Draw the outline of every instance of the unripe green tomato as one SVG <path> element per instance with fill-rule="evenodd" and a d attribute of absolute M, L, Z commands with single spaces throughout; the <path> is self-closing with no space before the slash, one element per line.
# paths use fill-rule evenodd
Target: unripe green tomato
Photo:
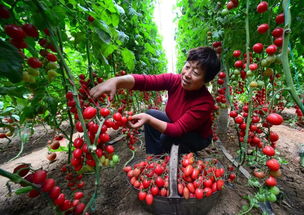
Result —
<path fill-rule="evenodd" d="M 35 77 L 30 75 L 29 78 L 29 83 L 35 83 L 36 81 Z"/>
<path fill-rule="evenodd" d="M 250 70 L 249 69 L 246 73 L 247 76 L 249 77 L 253 75 L 253 72 Z"/>
<path fill-rule="evenodd" d="M 29 74 L 35 77 L 39 75 L 39 71 L 40 70 L 36 69 L 30 67 L 27 71 Z"/>
<path fill-rule="evenodd" d="M 48 70 L 47 74 L 48 72 L 48 80 L 51 81 L 56 78 L 56 77 L 58 74 L 56 71 L 51 69 L 52 70 Z"/>
<path fill-rule="evenodd" d="M 281 58 L 278 56 L 276 56 L 274 63 L 277 64 L 282 64 Z"/>
<path fill-rule="evenodd" d="M 272 193 L 269 193 L 267 196 L 267 200 L 271 202 L 276 202 L 277 200 L 276 195 Z"/>
<path fill-rule="evenodd" d="M 115 154 L 115 155 L 112 156 L 112 160 L 114 163 L 118 163 L 120 160 L 119 156 Z"/>
<path fill-rule="evenodd" d="M 231 79 L 235 79 L 237 77 L 234 75 L 235 74 L 231 75 Z"/>
<path fill-rule="evenodd" d="M 109 162 L 109 166 L 112 167 L 116 166 L 115 165 L 115 162 L 114 164 L 113 160 L 110 160 Z"/>
<path fill-rule="evenodd" d="M 257 83 L 259 87 L 263 87 L 264 86 L 264 82 L 260 80 L 258 80 Z"/>
<path fill-rule="evenodd" d="M 239 75 L 240 73 L 240 71 L 238 70 L 234 70 L 234 75 Z"/>
<path fill-rule="evenodd" d="M 227 10 L 226 8 L 222 10 L 221 14 L 224 16 L 225 16 L 229 13 L 228 8 Z"/>
<path fill-rule="evenodd" d="M 53 62 L 49 62 L 46 67 L 47 70 L 56 69 L 59 67 L 57 63 Z"/>
<path fill-rule="evenodd" d="M 274 187 L 269 188 L 269 191 L 274 194 L 277 195 L 280 193 L 280 189 L 276 186 L 272 186 Z"/>
<path fill-rule="evenodd" d="M 270 65 L 270 63 L 265 59 L 264 58 L 261 62 L 261 66 L 264 67 L 266 67 Z"/>
<path fill-rule="evenodd" d="M 233 81 L 232 84 L 233 85 L 237 85 L 239 83 L 237 81 Z"/>
<path fill-rule="evenodd" d="M 256 194 L 255 198 L 260 202 L 265 202 L 266 200 L 266 195 L 264 194 Z"/>
<path fill-rule="evenodd" d="M 30 82 L 30 76 L 28 72 L 23 72 L 23 81 L 26 82 Z"/>
<path fill-rule="evenodd" d="M 268 56 L 266 59 L 267 62 L 268 60 L 269 65 L 275 62 L 276 58 L 276 55 L 270 55 L 272 56 Z"/>

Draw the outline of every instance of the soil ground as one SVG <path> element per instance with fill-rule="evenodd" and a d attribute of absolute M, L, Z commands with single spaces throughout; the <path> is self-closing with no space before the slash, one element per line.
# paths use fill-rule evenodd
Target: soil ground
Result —
<path fill-rule="evenodd" d="M 282 166 L 282 171 L 283 175 L 278 179 L 278 185 L 283 192 L 278 202 L 271 204 L 274 214 L 283 215 L 288 214 L 297 215 L 304 214 L 304 190 L 303 181 L 304 171 L 299 164 L 299 157 L 298 152 L 300 144 L 304 144 L 304 132 L 303 128 L 285 123 L 284 125 L 276 126 L 271 129 L 281 135 L 277 145 L 277 149 L 288 163 Z M 95 210 L 90 212 L 90 214 L 121 215 L 149 215 L 152 213 L 146 212 L 137 198 L 136 192 L 131 188 L 122 169 L 125 162 L 130 159 L 131 153 L 126 144 L 123 140 L 115 143 L 115 149 L 120 157 L 121 161 L 116 167 L 104 169 L 101 175 L 101 179 L 102 189 L 100 190 L 101 196 L 96 199 Z M 9 162 L 5 162 L 16 155 L 20 147 L 20 141 L 13 139 L 9 146 L 1 144 L 0 168 L 10 171 L 12 171 L 17 164 L 23 162 L 27 162 L 32 164 L 33 168 L 40 168 L 47 169 L 49 177 L 53 177 L 67 197 L 71 199 L 72 191 L 68 189 L 64 174 L 59 170 L 67 160 L 66 155 L 63 151 L 57 154 L 57 160 L 51 164 L 46 158 L 47 151 L 46 147 L 47 141 L 54 136 L 54 131 L 50 130 L 47 133 L 44 128 L 40 126 L 35 128 L 36 130 L 29 143 L 25 147 L 25 151 L 18 159 Z M 46 196 L 41 196 L 31 199 L 24 195 L 17 196 L 13 193 L 10 194 L 6 186 L 7 179 L 0 176 L 0 215 L 15 215 L 19 214 L 28 215 L 40 214 L 47 215 L 55 214 L 54 210 L 49 205 Z M 247 182 L 246 178 L 240 173 L 238 173 L 236 182 L 232 184 L 228 184 L 222 192 L 218 202 L 209 213 L 209 215 L 227 215 L 238 214 L 242 204 L 246 202 L 241 197 L 252 192 L 252 188 L 246 186 Z M 226 166 L 231 165 L 230 161 L 225 157 L 217 145 L 212 145 L 202 152 L 198 153 L 200 157 L 216 157 Z M 235 133 L 230 125 L 226 137 L 222 137 L 222 142 L 226 149 L 234 156 L 236 156 L 234 152 L 237 148 Z M 86 174 L 83 179 L 86 183 L 83 189 L 78 190 L 84 192 L 85 196 L 82 202 L 87 202 L 94 189 L 94 175 Z M 136 158 L 140 159 L 145 157 L 145 152 L 143 147 L 137 147 Z M 254 209 L 250 214 L 262 214 L 261 209 Z M 11 190 L 19 188 L 19 185 L 11 184 Z M 118 134 L 113 133 L 113 138 Z"/>

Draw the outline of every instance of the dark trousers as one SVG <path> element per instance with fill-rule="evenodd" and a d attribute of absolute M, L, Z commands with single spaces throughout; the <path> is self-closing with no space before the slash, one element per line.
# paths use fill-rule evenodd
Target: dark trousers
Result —
<path fill-rule="evenodd" d="M 172 144 L 179 144 L 179 152 L 182 153 L 196 152 L 201 150 L 207 147 L 211 142 L 212 137 L 206 138 L 202 138 L 198 133 L 194 132 L 190 132 L 180 137 L 171 137 L 159 132 L 151 126 L 145 123 L 144 128 L 145 135 L 146 153 L 149 154 L 160 154 L 170 152 Z M 146 113 L 158 119 L 167 122 L 171 122 L 167 116 L 164 112 L 158 110 L 150 109 Z"/>

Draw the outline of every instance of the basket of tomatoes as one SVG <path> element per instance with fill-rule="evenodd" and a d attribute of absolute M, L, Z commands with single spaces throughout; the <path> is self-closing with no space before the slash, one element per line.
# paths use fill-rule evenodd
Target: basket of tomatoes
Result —
<path fill-rule="evenodd" d="M 202 160 L 197 158 L 194 153 L 190 153 L 179 156 L 178 151 L 179 145 L 173 145 L 171 149 L 170 155 L 156 156 L 158 157 L 148 156 L 145 160 L 131 162 L 128 166 L 124 167 L 129 183 L 137 192 L 138 198 L 146 209 L 154 214 L 181 214 L 196 215 L 207 214 L 213 206 L 217 203 L 225 182 L 224 181 L 225 170 L 218 160 L 210 158 L 206 158 Z"/>

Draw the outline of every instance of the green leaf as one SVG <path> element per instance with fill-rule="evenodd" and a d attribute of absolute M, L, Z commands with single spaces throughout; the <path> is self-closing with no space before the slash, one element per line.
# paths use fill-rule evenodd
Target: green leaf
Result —
<path fill-rule="evenodd" d="M 109 44 L 111 45 L 103 44 L 101 45 L 102 55 L 105 57 L 107 57 L 114 52 L 117 48 L 115 45 Z"/>
<path fill-rule="evenodd" d="M 132 71 L 133 69 L 134 71 L 135 63 L 135 58 L 134 53 L 126 48 L 124 48 L 121 53 L 122 53 L 123 61 L 126 65 L 128 69 Z"/>
<path fill-rule="evenodd" d="M 49 96 L 45 98 L 45 102 L 46 102 L 49 108 L 48 110 L 49 110 L 51 114 L 55 115 L 57 111 L 58 103 L 53 97 Z"/>
<path fill-rule="evenodd" d="M 111 42 L 111 38 L 109 34 L 101 29 L 95 29 L 96 34 L 97 34 L 101 41 L 102 40 L 104 43 L 109 44 Z"/>
<path fill-rule="evenodd" d="M 22 79 L 22 66 L 23 60 L 22 58 L 15 47 L 8 43 L 4 42 L 0 40 L 0 76 L 5 77 L 7 77 L 11 82 L 16 83 L 21 81 Z"/>
<path fill-rule="evenodd" d="M 154 55 L 155 54 L 155 50 L 149 43 L 145 43 L 145 47 L 146 51 L 150 52 L 151 53 Z"/>

